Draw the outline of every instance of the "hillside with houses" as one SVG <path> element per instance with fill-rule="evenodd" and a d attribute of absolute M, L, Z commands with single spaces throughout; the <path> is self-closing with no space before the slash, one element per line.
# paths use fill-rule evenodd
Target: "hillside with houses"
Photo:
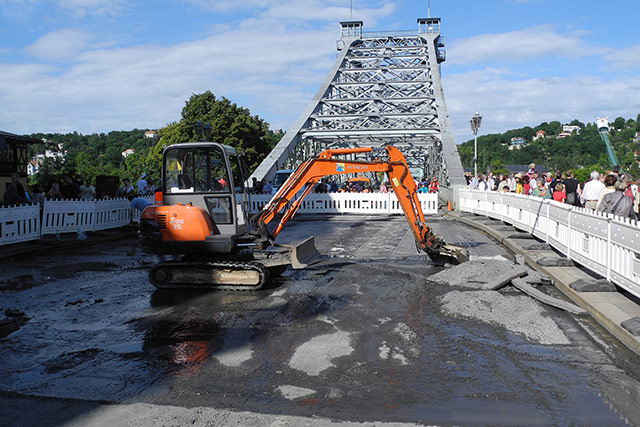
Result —
<path fill-rule="evenodd" d="M 621 167 L 636 179 L 640 178 L 640 114 L 634 119 L 626 119 L 619 117 L 610 122 L 606 118 L 586 124 L 577 120 L 564 124 L 558 121 L 541 123 L 537 126 L 509 130 L 501 134 L 480 135 L 477 142 L 478 152 L 478 172 L 503 169 L 505 165 L 535 163 L 543 166 L 548 170 L 563 170 L 574 169 L 579 176 L 582 170 L 588 171 L 595 170 L 604 171 L 611 168 L 611 163 L 603 137 L 605 119 L 607 124 L 606 131 L 613 152 Z M 469 140 L 457 146 L 463 166 L 470 169 L 473 165 L 474 140 Z"/>

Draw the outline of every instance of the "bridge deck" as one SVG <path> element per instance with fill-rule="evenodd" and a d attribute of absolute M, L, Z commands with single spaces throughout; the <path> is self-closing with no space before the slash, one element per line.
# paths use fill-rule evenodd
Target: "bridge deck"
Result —
<path fill-rule="evenodd" d="M 478 288 L 477 284 L 494 276 L 488 268 L 478 267 L 477 278 L 446 285 L 431 279 L 438 273 L 456 270 L 432 263 L 418 255 L 403 217 L 343 217 L 303 218 L 293 222 L 279 237 L 283 243 L 315 234 L 318 248 L 326 257 L 306 270 L 287 271 L 267 289 L 254 293 L 175 293 L 154 291 L 145 275 L 154 258 L 145 254 L 125 255 L 135 245 L 133 238 L 7 260 L 0 269 L 3 279 L 3 306 L 12 319 L 23 318 L 0 343 L 0 386 L 3 396 L 0 413 L 3 425 L 29 425 L 45 419 L 52 424 L 88 425 L 204 422 L 248 424 L 323 425 L 333 421 L 477 424 L 596 424 L 620 425 L 639 422 L 637 357 L 619 346 L 588 317 L 578 317 L 542 304 L 510 286 L 495 291 Z M 513 255 L 486 235 L 456 221 L 435 217 L 430 224 L 451 243 L 468 244 L 475 259 L 489 264 L 499 258 L 513 261 Z M 552 286 L 540 289 L 559 298 Z"/>

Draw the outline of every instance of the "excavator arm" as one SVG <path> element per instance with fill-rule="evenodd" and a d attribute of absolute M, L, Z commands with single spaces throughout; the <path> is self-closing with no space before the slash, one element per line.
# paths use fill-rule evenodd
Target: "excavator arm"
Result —
<path fill-rule="evenodd" d="M 369 172 L 385 172 L 412 231 L 418 248 L 434 258 L 443 256 L 453 258 L 458 262 L 465 262 L 468 258 L 466 248 L 446 244 L 443 239 L 427 226 L 418 198 L 414 181 L 409 171 L 405 158 L 399 150 L 392 146 L 385 146 L 386 159 L 375 158 L 370 161 L 360 161 L 339 159 L 335 157 L 360 153 L 370 153 L 377 149 L 369 147 L 341 149 L 329 149 L 322 152 L 317 156 L 302 163 L 294 172 L 262 210 L 250 219 L 261 245 L 265 247 L 271 245 L 288 220 L 294 216 L 304 198 L 313 188 L 316 183 L 325 176 Z M 271 233 L 267 229 L 267 225 L 283 211 Z"/>

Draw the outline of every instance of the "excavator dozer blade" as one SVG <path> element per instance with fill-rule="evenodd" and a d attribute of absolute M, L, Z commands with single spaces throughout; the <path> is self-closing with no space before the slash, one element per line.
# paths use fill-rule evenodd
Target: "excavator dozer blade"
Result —
<path fill-rule="evenodd" d="M 297 269 L 301 269 L 306 267 L 316 258 L 321 255 L 315 246 L 314 235 L 295 245 L 279 245 L 289 249 L 289 253 L 292 268 Z"/>

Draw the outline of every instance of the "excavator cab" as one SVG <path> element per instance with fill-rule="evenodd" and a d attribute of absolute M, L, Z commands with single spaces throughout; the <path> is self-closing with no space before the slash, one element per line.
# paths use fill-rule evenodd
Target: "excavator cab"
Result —
<path fill-rule="evenodd" d="M 213 142 L 199 143 L 172 144 L 163 151 L 162 180 L 162 204 L 148 207 L 141 216 L 141 233 L 146 249 L 158 253 L 183 254 L 232 253 L 237 250 L 237 237 L 248 234 L 248 194 L 244 183 L 247 170 L 243 153 L 237 151 L 232 147 Z"/>

